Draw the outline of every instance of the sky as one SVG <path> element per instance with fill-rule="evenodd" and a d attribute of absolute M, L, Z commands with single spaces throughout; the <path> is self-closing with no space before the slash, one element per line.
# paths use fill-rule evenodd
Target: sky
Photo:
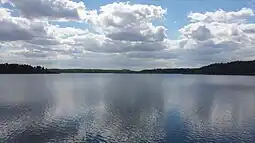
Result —
<path fill-rule="evenodd" d="M 217 62 L 226 62 L 238 60 L 255 60 L 255 18 L 254 14 L 255 0 L 129 0 L 131 1 L 115 0 L 0 0 L 0 63 L 18 63 L 44 66 L 48 68 L 105 68 L 124 69 L 164 68 L 197 67 Z"/>

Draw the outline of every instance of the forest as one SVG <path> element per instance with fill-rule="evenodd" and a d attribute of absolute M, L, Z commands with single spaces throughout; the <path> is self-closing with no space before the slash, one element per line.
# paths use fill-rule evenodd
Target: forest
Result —
<path fill-rule="evenodd" d="M 0 74 L 53 74 L 57 73 L 56 71 L 52 71 L 40 66 L 33 66 L 25 64 L 10 64 L 6 63 L 4 64 L 0 64 Z"/>
<path fill-rule="evenodd" d="M 217 75 L 255 75 L 255 60 L 253 61 L 237 61 L 225 63 L 216 63 L 205 66 L 198 68 L 178 68 L 148 69 L 140 70 L 138 71 L 126 69 L 119 69 L 121 70 L 115 69 L 49 69 L 39 66 L 34 66 L 23 64 L 0 64 L 0 74 L 48 74 L 69 73 L 109 73 L 130 74 L 196 74 Z"/>

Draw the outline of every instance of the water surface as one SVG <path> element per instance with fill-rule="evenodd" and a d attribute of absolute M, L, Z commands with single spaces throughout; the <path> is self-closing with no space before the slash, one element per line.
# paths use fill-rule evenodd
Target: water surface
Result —
<path fill-rule="evenodd" d="M 55 142 L 135 142 L 187 143 L 198 142 L 204 143 L 209 142 L 229 143 L 255 142 L 255 77 L 243 76 L 217 76 L 195 75 L 153 75 L 111 74 L 62 74 L 58 75 L 0 75 L 0 142 L 34 143 Z"/>

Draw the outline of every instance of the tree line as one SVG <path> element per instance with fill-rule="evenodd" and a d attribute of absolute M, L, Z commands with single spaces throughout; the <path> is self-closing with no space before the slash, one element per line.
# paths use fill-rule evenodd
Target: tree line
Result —
<path fill-rule="evenodd" d="M 255 61 L 233 61 L 235 62 L 221 63 L 216 63 L 205 66 L 198 68 L 185 68 L 167 69 L 160 69 L 142 70 L 138 72 L 140 73 L 153 73 L 172 74 L 199 74 L 218 75 L 255 75 Z"/>
<path fill-rule="evenodd" d="M 6 63 L 4 64 L 0 64 L 0 74 L 37 74 L 52 73 L 56 73 L 56 72 L 49 70 L 41 66 L 33 66 L 25 64 L 10 64 Z"/>
<path fill-rule="evenodd" d="M 118 70 L 112 69 L 47 69 L 43 67 L 39 66 L 34 66 L 23 64 L 10 64 L 6 63 L 4 64 L 0 64 L 0 74 L 36 74 L 57 73 L 109 73 L 130 74 L 128 73 L 137 74 L 198 74 L 219 75 L 255 75 L 255 60 L 253 61 L 237 61 L 225 63 L 216 63 L 205 66 L 198 68 L 175 68 L 153 69 L 148 69 L 137 71 L 125 69 Z"/>

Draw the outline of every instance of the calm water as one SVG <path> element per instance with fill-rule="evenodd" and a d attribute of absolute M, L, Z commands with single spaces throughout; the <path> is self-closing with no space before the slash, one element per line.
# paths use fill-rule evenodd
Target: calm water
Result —
<path fill-rule="evenodd" d="M 172 75 L 125 75 L 103 74 L 61 74 L 59 75 L 0 75 L 0 142 L 30 143 L 51 142 L 127 142 L 131 143 L 136 142 L 150 142 L 191 143 L 198 142 L 202 143 L 211 142 L 216 142 L 223 143 L 234 142 L 238 143 L 245 142 L 250 143 L 255 141 L 255 77 L 236 76 Z"/>

